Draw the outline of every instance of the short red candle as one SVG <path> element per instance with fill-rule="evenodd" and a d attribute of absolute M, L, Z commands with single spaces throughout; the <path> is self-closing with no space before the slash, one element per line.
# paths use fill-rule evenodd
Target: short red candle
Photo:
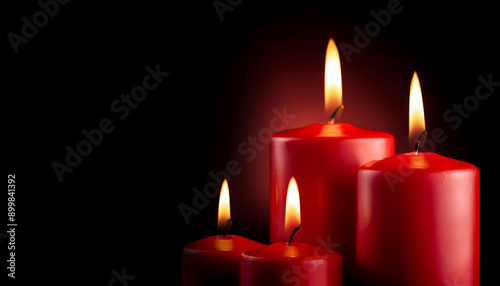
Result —
<path fill-rule="evenodd" d="M 283 285 L 320 286 L 342 286 L 342 257 L 339 253 L 329 250 L 324 249 L 319 246 L 293 242 L 289 245 L 288 243 L 277 243 L 243 253 L 242 257 L 240 286 L 276 286 Z"/>
<path fill-rule="evenodd" d="M 240 236 L 232 235 L 225 236 L 221 235 L 207 237 L 184 246 L 182 249 L 182 256 L 181 285 L 185 286 L 216 285 L 238 285 L 239 277 L 239 269 L 241 254 L 245 251 L 265 246 L 263 244 Z"/>
<path fill-rule="evenodd" d="M 264 246 L 264 244 L 239 236 L 226 234 L 230 225 L 230 206 L 229 189 L 227 180 L 224 180 L 221 189 L 219 201 L 218 216 L 218 228 L 225 234 L 207 237 L 184 246 L 182 249 L 181 274 L 181 286 L 226 285 L 236 286 L 239 282 L 239 268 L 242 252 Z"/>
<path fill-rule="evenodd" d="M 286 243 L 277 243 L 267 246 L 246 252 L 242 254 L 240 281 L 240 286 L 270 286 L 289 285 L 293 283 L 293 285 L 330 286 L 341 286 L 343 278 L 343 259 L 341 255 L 333 250 L 330 246 L 324 248 L 307 244 L 292 242 L 293 237 L 301 226 L 301 217 L 306 211 L 301 211 L 299 191 L 297 181 L 292 177 L 289 182 L 286 197 L 286 210 L 284 211 L 286 218 L 284 224 L 287 229 L 291 226 L 297 226 L 290 232 L 291 236 Z"/>
<path fill-rule="evenodd" d="M 394 155 L 394 137 L 388 133 L 358 128 L 348 123 L 335 122 L 336 110 L 342 108 L 342 91 L 340 59 L 337 47 L 331 38 L 327 48 L 325 63 L 325 112 L 331 121 L 323 124 L 315 124 L 302 128 L 280 132 L 272 136 L 270 146 L 271 151 L 270 168 L 271 177 L 270 198 L 270 232 L 271 242 L 281 242 L 286 240 L 290 230 L 284 228 L 284 202 L 288 180 L 293 176 L 296 178 L 302 191 L 301 207 L 303 211 L 303 231 L 297 241 L 317 245 L 325 242 L 338 246 L 337 251 L 344 256 L 345 279 L 350 281 L 354 279 L 356 204 L 356 174 L 359 166 L 370 161 Z"/>
<path fill-rule="evenodd" d="M 476 167 L 468 163 L 441 156 L 434 153 L 407 153 L 366 164 L 360 168 L 358 178 L 357 203 L 357 259 L 360 275 L 367 285 L 394 285 L 421 286 L 464 285 L 475 286 L 479 285 L 479 172 Z"/>
<path fill-rule="evenodd" d="M 367 285 L 380 285 L 387 286 L 398 285 L 417 286 L 460 285 L 479 286 L 479 171 L 474 165 L 442 156 L 434 153 L 418 153 L 420 143 L 425 133 L 425 123 L 421 91 L 418 76 L 414 73 L 410 89 L 410 142 L 417 142 L 415 152 L 403 154 L 365 164 L 359 169 L 357 183 L 357 254 L 358 272 Z"/>

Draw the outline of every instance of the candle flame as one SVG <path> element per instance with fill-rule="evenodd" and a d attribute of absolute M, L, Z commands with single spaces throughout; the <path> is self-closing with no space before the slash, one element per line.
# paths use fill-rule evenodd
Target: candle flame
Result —
<path fill-rule="evenodd" d="M 325 112 L 328 119 L 338 106 L 339 107 L 342 103 L 342 88 L 341 69 L 339 52 L 336 45 L 334 41 L 330 38 L 327 48 L 326 54 L 325 65 L 325 77 L 324 81 L 325 93 L 324 92 L 325 100 Z"/>
<path fill-rule="evenodd" d="M 425 130 L 425 123 L 424 110 L 420 83 L 416 72 L 414 72 L 411 82 L 410 90 L 409 109 L 409 140 L 410 146 L 414 146 L 421 133 Z"/>
<path fill-rule="evenodd" d="M 221 232 L 223 230 L 227 220 L 231 218 L 230 209 L 230 205 L 229 190 L 227 180 L 225 179 L 222 185 L 220 193 L 218 212 L 218 228 Z"/>
<path fill-rule="evenodd" d="M 300 214 L 300 201 L 298 188 L 297 183 L 293 176 L 290 180 L 287 191 L 286 203 L 285 224 L 285 230 L 287 234 L 291 233 L 295 227 L 301 223 Z"/>

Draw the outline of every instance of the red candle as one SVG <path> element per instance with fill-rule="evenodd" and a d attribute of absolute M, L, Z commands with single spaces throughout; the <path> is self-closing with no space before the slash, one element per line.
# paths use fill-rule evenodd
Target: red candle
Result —
<path fill-rule="evenodd" d="M 365 164 L 359 169 L 357 195 L 357 260 L 360 274 L 367 285 L 406 285 L 410 286 L 455 285 L 479 286 L 479 172 L 476 167 L 468 163 L 444 157 L 434 153 L 423 153 L 416 151 Z M 410 110 L 415 111 L 415 103 L 418 103 L 418 123 L 411 118 L 411 138 L 415 138 L 425 127 L 423 115 L 423 107 L 418 79 L 415 72 L 412 82 L 412 90 L 410 94 Z"/>
<path fill-rule="evenodd" d="M 207 237 L 184 246 L 182 249 L 181 278 L 181 285 L 185 286 L 218 285 L 238 285 L 239 277 L 239 266 L 242 252 L 264 246 L 264 244 L 240 236 L 223 234 Z M 226 179 L 222 185 L 219 204 L 218 227 L 225 232 L 224 227 L 228 225 L 226 222 L 230 219 L 229 191 Z"/>
<path fill-rule="evenodd" d="M 328 244 L 337 246 L 336 250 L 344 256 L 344 264 L 347 279 L 352 281 L 355 259 L 356 214 L 356 176 L 358 167 L 366 162 L 394 155 L 394 137 L 387 133 L 359 128 L 347 123 L 330 122 L 315 124 L 302 128 L 280 132 L 273 135 L 271 141 L 271 195 L 270 199 L 271 235 L 271 242 L 283 242 L 291 230 L 284 227 L 284 204 L 288 180 L 293 175 L 299 182 L 303 182 L 301 204 L 304 232 L 296 241 L 319 245 Z M 340 59 L 334 43 L 331 39 L 327 51 L 325 71 L 325 99 L 326 113 L 330 115 L 336 107 L 341 105 L 341 94 Z"/>
<path fill-rule="evenodd" d="M 299 225 L 294 230 L 291 237 L 288 242 L 277 243 L 250 251 L 244 252 L 242 256 L 240 282 L 240 286 L 275 286 L 286 285 L 319 286 L 342 286 L 342 255 L 331 249 L 302 243 L 292 242 L 292 238 L 296 231 L 300 228 L 300 208 L 298 188 L 294 178 L 290 180 L 288 195 L 286 202 L 286 227 L 288 228 L 292 225 Z"/>

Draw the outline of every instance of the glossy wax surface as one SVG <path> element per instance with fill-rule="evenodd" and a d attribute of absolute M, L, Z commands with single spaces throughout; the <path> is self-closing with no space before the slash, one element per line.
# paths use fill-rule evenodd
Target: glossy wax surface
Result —
<path fill-rule="evenodd" d="M 271 140 L 271 192 L 270 202 L 271 242 L 285 242 L 292 231 L 284 227 L 285 213 L 285 202 L 288 183 L 291 177 L 295 177 L 298 185 L 300 196 L 301 217 L 302 231 L 294 240 L 316 245 L 326 241 L 336 245 L 336 250 L 344 256 L 344 266 L 346 270 L 346 276 L 353 277 L 355 257 L 356 215 L 356 175 L 359 166 L 370 161 L 394 155 L 394 137 L 388 133 L 359 128 L 347 123 L 337 123 L 335 124 L 315 124 L 302 128 L 284 131 L 274 134 Z"/>
<path fill-rule="evenodd" d="M 338 286 L 342 286 L 342 257 L 339 253 L 316 246 L 300 243 L 293 243 L 289 245 L 286 243 L 277 243 L 243 253 L 241 265 L 240 286 L 263 286 L 270 285 L 274 286 L 285 285 L 301 285 L 306 286 L 311 285 Z"/>
<path fill-rule="evenodd" d="M 181 286 L 208 285 L 238 285 L 239 277 L 239 266 L 242 252 L 264 246 L 264 244 L 254 241 L 244 237 L 233 235 L 227 235 L 225 239 L 222 235 L 217 235 L 204 238 L 184 246 L 182 250 Z"/>
<path fill-rule="evenodd" d="M 374 162 L 367 163 L 359 169 L 357 195 L 357 257 L 360 275 L 367 285 L 466 285 L 475 286 L 479 285 L 479 170 L 471 164 L 431 153 L 406 153 Z"/>

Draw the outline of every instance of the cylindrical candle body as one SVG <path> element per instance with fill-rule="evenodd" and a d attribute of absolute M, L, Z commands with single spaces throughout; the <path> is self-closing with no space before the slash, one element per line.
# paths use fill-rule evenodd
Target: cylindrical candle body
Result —
<path fill-rule="evenodd" d="M 365 164 L 361 167 L 358 174 L 357 201 L 357 260 L 360 274 L 367 285 L 380 285 L 389 286 L 396 285 L 415 286 L 462 285 L 479 286 L 479 172 L 476 167 L 468 163 L 448 158 L 432 153 L 407 153 Z"/>
<path fill-rule="evenodd" d="M 317 245 L 335 245 L 338 252 L 343 255 L 347 280 L 352 280 L 355 258 L 356 206 L 356 174 L 360 165 L 370 161 L 394 155 L 394 137 L 388 133 L 358 128 L 347 123 L 338 123 L 334 124 L 315 124 L 302 128 L 280 132 L 273 135 L 271 141 L 271 195 L 270 200 L 271 242 L 286 241 L 291 231 L 284 229 L 285 213 L 285 204 L 288 182 L 292 176 L 296 178 L 300 192 L 300 199 L 302 230 L 295 240 L 301 242 Z"/>
<path fill-rule="evenodd" d="M 299 243 L 293 243 L 289 246 L 288 243 L 277 243 L 243 253 L 240 270 L 240 286 L 268 286 L 292 285 L 311 286 L 342 286 L 342 256 L 337 252 L 317 246 Z"/>
<path fill-rule="evenodd" d="M 182 286 L 223 285 L 237 286 L 239 282 L 239 266 L 242 252 L 264 246 L 264 244 L 240 236 L 232 235 L 227 235 L 225 239 L 223 235 L 217 235 L 205 238 L 186 245 L 182 248 L 181 283 Z"/>

